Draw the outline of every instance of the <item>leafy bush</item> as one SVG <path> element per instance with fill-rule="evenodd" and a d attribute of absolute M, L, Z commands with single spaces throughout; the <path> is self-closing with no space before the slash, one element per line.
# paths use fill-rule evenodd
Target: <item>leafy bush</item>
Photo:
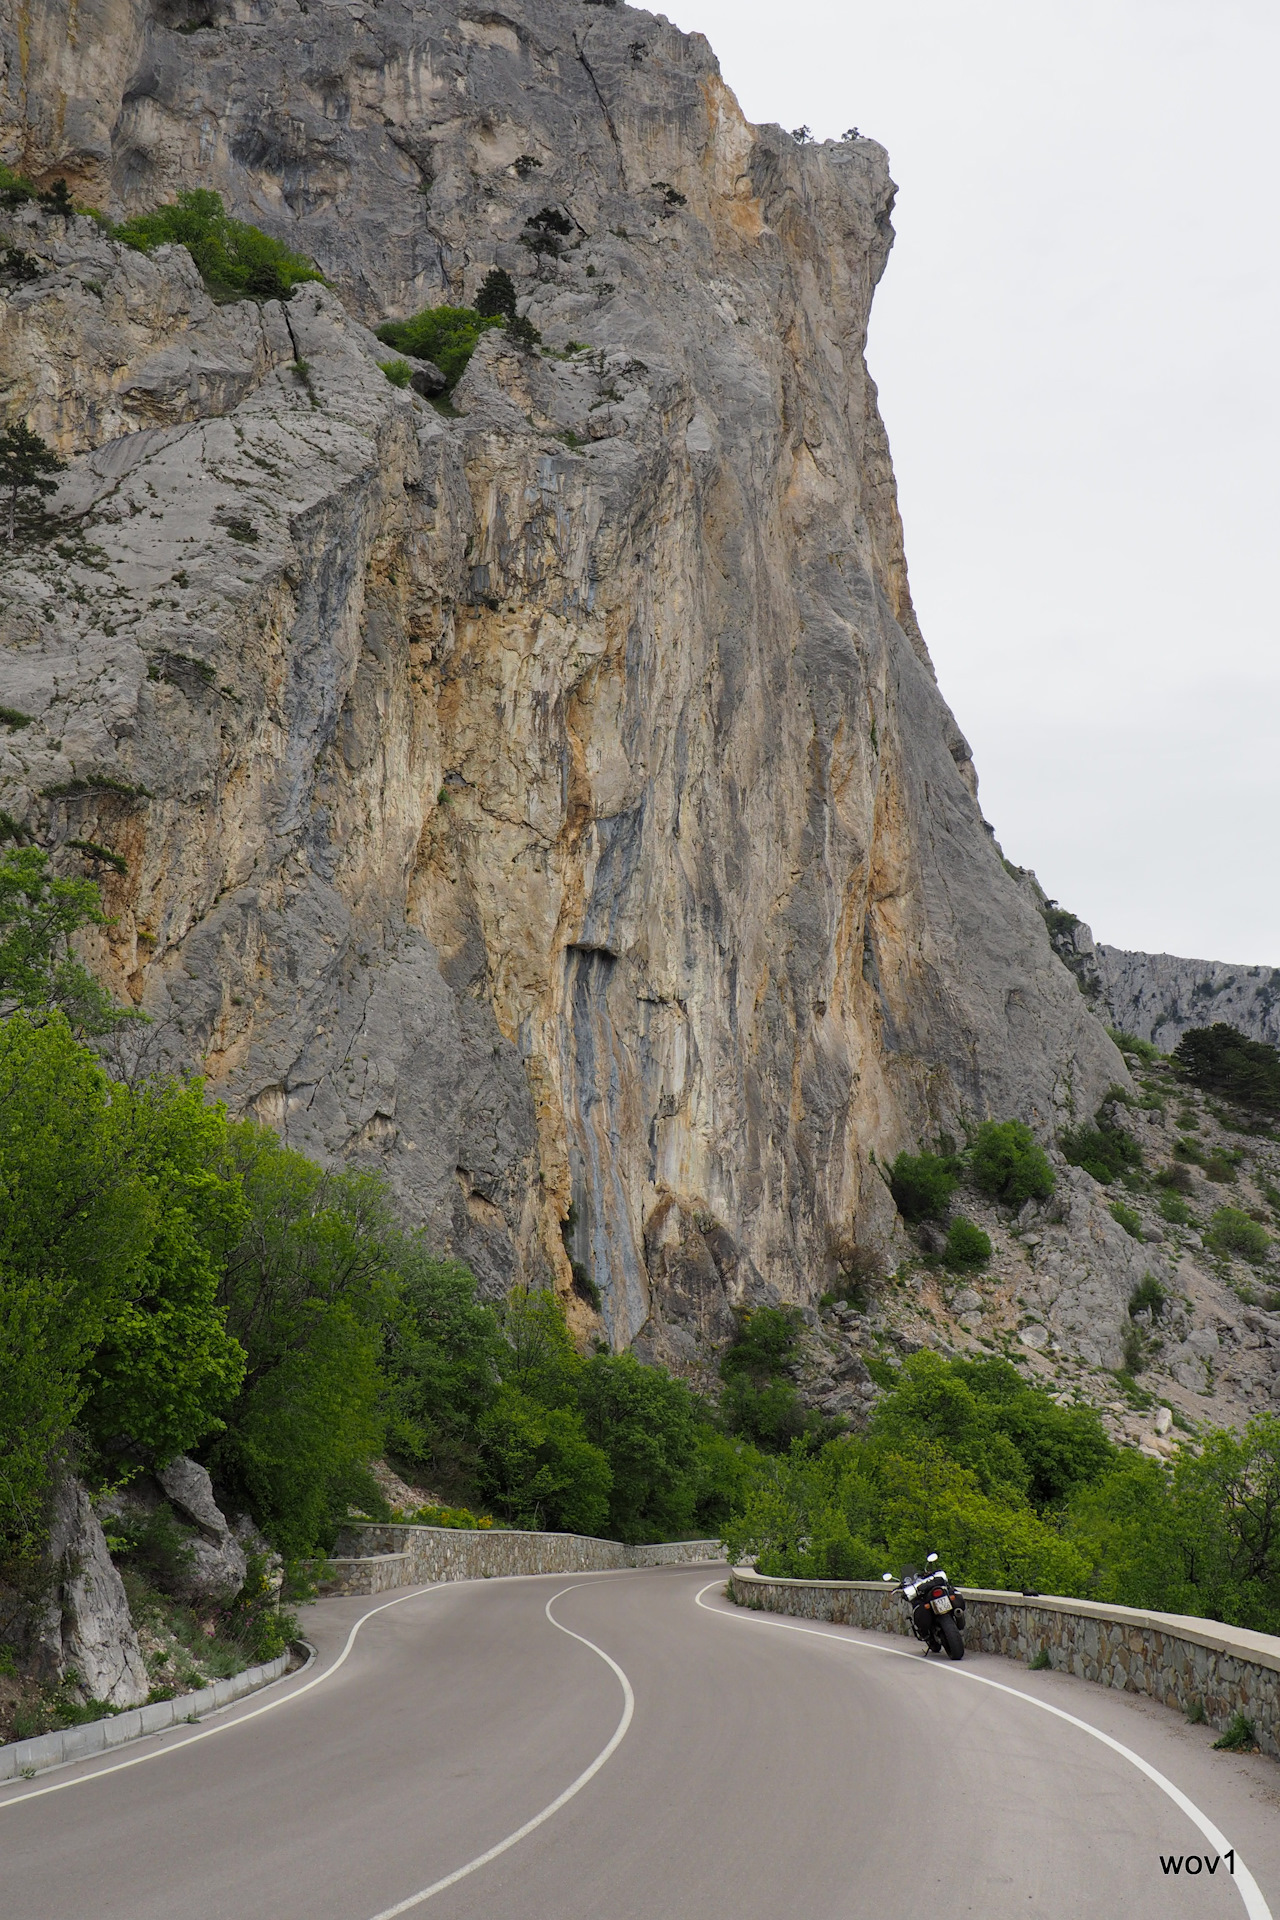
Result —
<path fill-rule="evenodd" d="M 1108 1184 L 1118 1176 L 1141 1165 L 1143 1155 L 1132 1137 L 1119 1127 L 1106 1124 L 1105 1110 L 1101 1110 L 1093 1125 L 1064 1130 L 1059 1136 L 1059 1145 L 1069 1164 L 1080 1166 L 1102 1184 Z"/>
<path fill-rule="evenodd" d="M 976 1184 L 983 1190 L 1013 1206 L 1018 1206 L 1027 1200 L 1048 1198 L 1054 1190 L 1055 1176 L 1046 1156 L 1024 1124 L 1017 1121 L 986 1122 L 978 1130 L 971 1153 L 971 1171 Z"/>
<path fill-rule="evenodd" d="M 901 1151 L 893 1162 L 889 1175 L 889 1187 L 902 1218 L 913 1224 L 929 1219 L 945 1220 L 951 1198 L 960 1180 L 959 1162 L 952 1156 L 942 1156 L 927 1152 L 914 1156 Z"/>
<path fill-rule="evenodd" d="M 393 386 L 403 390 L 408 387 L 413 371 L 408 362 L 402 358 L 396 358 L 387 361 L 379 362 L 380 369 Z"/>
<path fill-rule="evenodd" d="M 1173 1057 L 1187 1078 L 1202 1089 L 1222 1096 L 1241 1106 L 1267 1116 L 1280 1115 L 1280 1054 L 1275 1047 L 1249 1039 L 1226 1023 L 1216 1023 L 1208 1028 L 1190 1029 L 1181 1037 Z"/>
<path fill-rule="evenodd" d="M 1271 1239 L 1264 1227 L 1239 1208 L 1223 1207 L 1214 1211 L 1205 1235 L 1205 1244 L 1214 1252 L 1223 1255 L 1237 1254 L 1253 1264 L 1260 1264 L 1266 1260 L 1271 1247 Z"/>
<path fill-rule="evenodd" d="M 1167 1289 L 1149 1272 L 1130 1297 L 1129 1306 L 1130 1316 L 1142 1312 L 1150 1312 L 1155 1319 L 1161 1316 L 1168 1299 Z"/>
<path fill-rule="evenodd" d="M 504 1386 L 478 1424 L 482 1463 L 479 1479 L 482 1490 L 522 1525 L 534 1528 L 549 1527 L 598 1536 L 607 1522 L 612 1476 L 606 1454 L 587 1439 L 580 1414 L 569 1408 L 548 1408 L 514 1388 Z"/>
<path fill-rule="evenodd" d="M 377 330 L 377 337 L 399 353 L 432 361 L 446 378 L 446 392 L 451 392 L 464 371 L 482 333 L 488 328 L 502 324 L 501 316 L 485 316 L 472 308 L 441 305 L 426 309 L 410 320 L 385 322 Z"/>
<path fill-rule="evenodd" d="M 1240 1711 L 1236 1711 L 1222 1734 L 1213 1744 L 1215 1750 L 1234 1752 L 1252 1752 L 1257 1750 L 1256 1731 L 1253 1723 Z"/>
<path fill-rule="evenodd" d="M 253 226 L 227 216 L 220 194 L 206 189 L 180 191 L 175 202 L 122 223 L 115 230 L 115 238 L 145 253 L 165 244 L 185 245 L 213 297 L 225 300 L 243 298 L 288 300 L 296 284 L 324 279 L 310 260 Z"/>
<path fill-rule="evenodd" d="M 965 1218 L 959 1217 L 951 1224 L 942 1260 L 947 1267 L 958 1272 L 979 1269 L 989 1262 L 992 1252 L 992 1244 L 988 1235 L 980 1228 Z"/>
<path fill-rule="evenodd" d="M 1191 1210 L 1176 1191 L 1166 1191 L 1160 1195 L 1158 1203 L 1160 1214 L 1165 1221 L 1177 1225 L 1188 1225 L 1194 1217 Z"/>
<path fill-rule="evenodd" d="M 1191 1194 L 1194 1190 L 1194 1179 L 1187 1165 L 1176 1162 L 1169 1167 L 1158 1172 L 1155 1177 L 1157 1184 L 1179 1194 Z"/>
<path fill-rule="evenodd" d="M 13 211 L 17 206 L 36 198 L 36 190 L 29 179 L 0 162 L 0 205 L 7 211 Z"/>
<path fill-rule="evenodd" d="M 1110 1216 L 1132 1237 L 1139 1240 L 1143 1238 L 1142 1220 L 1137 1210 L 1119 1201 L 1114 1201 L 1109 1208 Z"/>
<path fill-rule="evenodd" d="M 491 1517 L 477 1515 L 469 1509 L 434 1506 L 425 1506 L 416 1510 L 408 1516 L 408 1524 L 469 1531 L 493 1529 L 495 1523 Z"/>

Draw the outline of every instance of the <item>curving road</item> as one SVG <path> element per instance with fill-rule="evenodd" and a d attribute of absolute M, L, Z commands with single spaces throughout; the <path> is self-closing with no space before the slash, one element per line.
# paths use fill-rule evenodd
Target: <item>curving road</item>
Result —
<path fill-rule="evenodd" d="M 723 1600 L 723 1574 L 705 1567 L 459 1583 L 400 1595 L 319 1602 L 304 1619 L 319 1656 L 310 1668 L 213 1718 L 0 1792 L 0 1915 L 9 1920 L 376 1920 L 429 1910 L 433 1920 L 791 1920 L 897 1920 L 921 1910 L 991 1920 L 1179 1920 L 1182 1915 L 1280 1920 L 1280 1770 L 1270 1760 L 1213 1754 L 1209 1734 L 1146 1702 L 979 1654 L 952 1668 L 893 1638 L 742 1613 Z M 1234 1847 L 1237 1871 L 1165 1874 L 1159 1857 L 1218 1856 L 1207 1831 Z"/>

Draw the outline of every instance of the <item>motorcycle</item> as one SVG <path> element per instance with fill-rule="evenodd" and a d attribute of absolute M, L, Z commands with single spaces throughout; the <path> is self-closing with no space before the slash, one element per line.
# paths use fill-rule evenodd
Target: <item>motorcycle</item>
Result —
<path fill-rule="evenodd" d="M 944 1651 L 951 1660 L 961 1660 L 964 1654 L 965 1598 L 952 1585 L 943 1569 L 937 1566 L 938 1555 L 930 1552 L 926 1561 L 926 1572 L 922 1575 L 911 1568 L 905 1569 L 897 1585 L 910 1611 L 913 1634 L 926 1645 L 926 1653 Z M 894 1575 L 885 1572 L 881 1578 L 888 1583 L 894 1583 Z"/>

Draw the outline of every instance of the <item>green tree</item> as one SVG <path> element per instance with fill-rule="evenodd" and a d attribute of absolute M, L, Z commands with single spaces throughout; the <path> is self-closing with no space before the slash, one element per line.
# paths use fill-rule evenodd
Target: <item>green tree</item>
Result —
<path fill-rule="evenodd" d="M 642 1365 L 632 1354 L 597 1354 L 584 1366 L 578 1395 L 587 1437 L 607 1458 L 612 1478 L 608 1522 L 610 1533 L 627 1542 L 689 1537 L 699 1499 L 699 1438 L 696 1405 L 687 1387 L 660 1367 Z"/>
<path fill-rule="evenodd" d="M 21 421 L 0 431 L 0 488 L 8 492 L 7 535 L 10 544 L 15 540 L 18 500 L 21 493 L 32 493 L 44 497 L 55 494 L 58 483 L 49 476 L 66 469 L 67 463 L 37 434 L 33 432 Z"/>
<path fill-rule="evenodd" d="M 104 1034 L 125 1020 L 140 1017 L 134 1010 L 116 1008 L 109 995 L 74 956 L 72 937 L 85 926 L 107 926 L 97 885 L 87 880 L 54 878 L 47 853 L 33 847 L 22 847 L 0 856 L 0 1013 L 20 1008 L 32 1013 L 60 1010 L 77 1032 L 91 1036 Z"/>
<path fill-rule="evenodd" d="M 971 1473 L 984 1495 L 1000 1489 L 1020 1499 L 1029 1493 L 1031 1475 L 1015 1443 L 1001 1430 L 996 1404 L 975 1392 L 958 1367 L 927 1351 L 910 1356 L 902 1365 L 895 1387 L 877 1406 L 871 1425 L 871 1434 L 893 1452 L 910 1453 L 921 1447 L 933 1445 Z"/>
<path fill-rule="evenodd" d="M 728 1429 L 766 1450 L 778 1450 L 821 1424 L 817 1417 L 806 1413 L 790 1375 L 801 1322 L 797 1309 L 763 1307 L 739 1313 L 735 1337 L 719 1366 L 724 1385 L 719 1410 Z"/>
<path fill-rule="evenodd" d="M 458 1261 L 431 1256 L 417 1241 L 407 1242 L 400 1264 L 403 1310 L 391 1327 L 386 1364 L 389 1380 L 389 1440 L 395 1455 L 429 1472 L 433 1483 L 451 1491 L 473 1480 L 478 1464 L 476 1438 L 480 1419 L 496 1398 L 503 1360 L 509 1354 L 496 1311 L 477 1302 L 475 1276 Z"/>
<path fill-rule="evenodd" d="M 329 1546 L 353 1501 L 374 1514 L 385 1509 L 366 1464 L 382 1448 L 388 1415 L 381 1361 L 388 1328 L 400 1314 L 401 1267 L 406 1250 L 384 1185 L 372 1175 L 330 1173 L 282 1144 L 266 1129 L 240 1122 L 227 1131 L 248 1212 L 247 1225 L 224 1243 L 220 1301 L 227 1311 L 227 1325 L 248 1355 L 244 1383 L 221 1434 L 204 1450 L 207 1464 L 245 1503 L 274 1542 L 289 1555 Z"/>
<path fill-rule="evenodd" d="M 0 1459 L 0 1531 L 15 1551 L 28 1552 L 41 1534 L 41 1504 L 53 1468 L 74 1427 L 116 1461 L 124 1450 L 165 1459 L 213 1430 L 236 1387 L 243 1360 L 215 1300 L 214 1247 L 238 1211 L 235 1182 L 213 1168 L 225 1123 L 218 1111 L 203 1107 L 197 1087 L 135 1089 L 114 1084 L 56 1011 L 35 1022 L 21 1012 L 0 1024 Z"/>
<path fill-rule="evenodd" d="M 493 268 L 487 274 L 476 297 L 475 311 L 481 318 L 490 319 L 501 317 L 511 320 L 515 318 L 517 297 L 514 283 L 509 273 L 505 269 Z"/>
<path fill-rule="evenodd" d="M 580 1413 L 571 1408 L 546 1407 L 511 1386 L 504 1386 L 478 1423 L 482 1462 L 479 1485 L 506 1516 L 527 1527 L 560 1529 L 599 1536 L 608 1521 L 611 1474 L 606 1454 L 587 1439 Z"/>
<path fill-rule="evenodd" d="M 551 1290 L 516 1288 L 508 1295 L 498 1314 L 505 1344 L 498 1359 L 502 1382 L 546 1408 L 577 1408 L 579 1382 L 584 1363 L 573 1343 L 559 1301 Z"/>
<path fill-rule="evenodd" d="M 1187 1078 L 1206 1091 L 1216 1093 L 1260 1114 L 1270 1116 L 1280 1114 L 1280 1051 L 1269 1044 L 1251 1040 L 1224 1022 L 1205 1028 L 1192 1028 L 1181 1037 L 1173 1057 Z"/>
<path fill-rule="evenodd" d="M 139 1448 L 161 1464 L 220 1429 L 245 1373 L 245 1352 L 226 1329 L 226 1313 L 218 1298 L 221 1275 L 220 1249 L 241 1230 L 247 1215 L 240 1183 L 226 1153 L 227 1120 L 223 1108 L 206 1104 L 200 1081 L 184 1084 L 112 1089 L 111 1112 L 119 1158 L 142 1171 L 134 1199 L 148 1226 L 148 1242 L 127 1296 L 112 1312 L 86 1374 L 91 1388 L 80 1423 L 104 1451 Z"/>
<path fill-rule="evenodd" d="M 1001 1123 L 987 1122 L 979 1127 L 972 1147 L 971 1170 L 975 1183 L 983 1190 L 1014 1207 L 1031 1198 L 1048 1198 L 1055 1188 L 1055 1175 L 1045 1155 L 1024 1123 L 1012 1120 Z"/>
<path fill-rule="evenodd" d="M 1181 1447 L 1173 1471 L 1173 1504 L 1187 1577 L 1196 1591 L 1195 1613 L 1269 1633 L 1280 1631 L 1280 1417 L 1269 1412 L 1249 1422 L 1242 1436 L 1226 1428 L 1209 1432 L 1197 1448 Z"/>

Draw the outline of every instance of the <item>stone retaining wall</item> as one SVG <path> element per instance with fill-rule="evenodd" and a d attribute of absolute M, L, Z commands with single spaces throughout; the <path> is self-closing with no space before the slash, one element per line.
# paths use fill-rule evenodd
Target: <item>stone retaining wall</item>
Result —
<path fill-rule="evenodd" d="M 291 1658 L 312 1649 L 301 1643 L 272 1660 L 212 1684 L 207 1688 L 132 1709 L 92 1722 L 0 1746 L 0 1782 L 39 1772 L 115 1748 L 136 1738 L 200 1718 L 276 1680 L 286 1672 Z"/>
<path fill-rule="evenodd" d="M 1155 1613 L 1081 1600 L 964 1588 L 967 1606 L 966 1645 L 1025 1662 L 1047 1650 L 1051 1666 L 1100 1684 L 1142 1693 L 1182 1710 L 1199 1703 L 1209 1724 L 1221 1731 L 1239 1710 L 1253 1723 L 1259 1747 L 1280 1758 L 1280 1638 L 1190 1617 Z M 902 1635 L 911 1634 L 906 1609 L 895 1588 L 876 1582 L 821 1582 L 765 1578 L 746 1568 L 733 1568 L 728 1581 L 731 1598 L 747 1607 Z"/>
<path fill-rule="evenodd" d="M 324 1595 L 368 1594 L 437 1581 L 531 1574 L 597 1571 L 723 1559 L 721 1543 L 706 1540 L 628 1547 L 619 1542 L 569 1534 L 498 1529 L 467 1530 L 389 1523 L 358 1523 L 344 1529 L 338 1540 L 339 1553 L 319 1587 Z"/>
<path fill-rule="evenodd" d="M 657 1543 L 625 1549 L 628 1555 L 625 1564 L 638 1568 L 668 1565 L 723 1561 L 726 1557 L 723 1545 L 719 1540 L 695 1540 L 680 1542 Z"/>

